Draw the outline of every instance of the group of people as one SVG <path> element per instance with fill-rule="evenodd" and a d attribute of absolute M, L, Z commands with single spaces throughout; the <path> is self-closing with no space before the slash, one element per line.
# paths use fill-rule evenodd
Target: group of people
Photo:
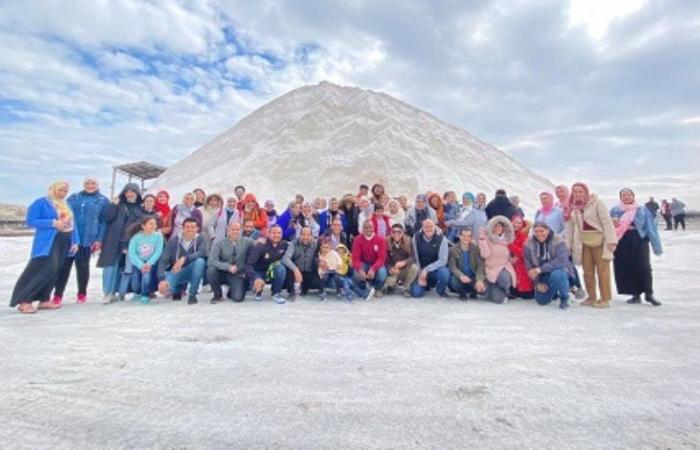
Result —
<path fill-rule="evenodd" d="M 300 193 L 278 213 L 271 199 L 261 206 L 255 195 L 239 185 L 231 198 L 195 189 L 172 207 L 168 192 L 142 194 L 137 184 L 127 184 L 112 202 L 99 192 L 98 180 L 86 177 L 82 190 L 69 196 L 67 182 L 52 183 L 47 194 L 28 206 L 27 226 L 36 229 L 29 264 L 16 282 L 10 305 L 23 313 L 60 308 L 72 267 L 76 266 L 77 303 L 86 303 L 91 257 L 97 255 L 97 267 L 102 268 L 103 303 L 108 304 L 130 297 L 132 301 L 147 304 L 158 295 L 197 304 L 201 285 L 208 285 L 212 293 L 211 303 L 243 301 L 249 291 L 257 302 L 263 299 L 264 286 L 269 285 L 273 301 L 281 304 L 316 290 L 319 299 L 326 302 L 330 291 L 343 300 L 378 298 L 390 292 L 417 299 L 433 289 L 441 297 L 456 295 L 463 300 L 481 297 L 500 305 L 516 298 L 533 299 L 542 306 L 558 299 L 560 308 L 567 309 L 572 296 L 595 308 L 608 308 L 612 299 L 611 260 L 618 293 L 631 296 L 627 303 L 641 303 L 641 298 L 656 307 L 661 304 L 654 296 L 649 250 L 662 254 L 655 211 L 636 202 L 633 190 L 621 189 L 618 204 L 610 209 L 583 183 L 556 187 L 555 192 L 541 192 L 539 208 L 528 221 L 516 198 L 499 189 L 489 202 L 485 193 L 464 192 L 460 197 L 454 192 L 418 194 L 411 205 L 406 196 L 390 197 L 381 184 L 359 186 L 359 193 L 308 202 Z M 583 269 L 583 286 L 577 268 Z"/>

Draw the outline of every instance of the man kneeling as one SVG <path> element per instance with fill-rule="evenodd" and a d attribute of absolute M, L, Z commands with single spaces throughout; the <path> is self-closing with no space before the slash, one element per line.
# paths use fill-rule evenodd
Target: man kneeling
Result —
<path fill-rule="evenodd" d="M 569 257 L 569 251 L 563 239 L 555 234 L 545 222 L 537 222 L 533 228 L 533 236 L 529 238 L 525 245 L 524 254 L 525 263 L 528 274 L 535 284 L 535 300 L 541 305 L 549 304 L 556 294 L 560 298 L 560 309 L 569 308 L 569 275 L 572 269 Z"/>
<path fill-rule="evenodd" d="M 198 303 L 197 294 L 200 284 L 205 274 L 208 245 L 206 237 L 198 233 L 198 222 L 192 217 L 184 219 L 181 233 L 171 237 L 164 248 L 158 267 L 159 291 L 164 295 L 171 291 L 173 300 L 180 300 L 183 291 L 189 283 L 189 293 L 188 304 L 194 304 Z"/>
<path fill-rule="evenodd" d="M 215 241 L 209 254 L 207 275 L 207 279 L 213 292 L 212 304 L 223 302 L 222 284 L 228 285 L 228 298 L 236 302 L 243 302 L 246 289 L 245 264 L 249 251 L 255 244 L 255 240 L 241 235 L 242 227 L 239 221 L 231 221 L 228 227 L 227 237 Z"/>
<path fill-rule="evenodd" d="M 469 228 L 462 228 L 458 236 L 460 241 L 449 250 L 448 266 L 450 271 L 449 289 L 458 294 L 461 300 L 467 300 L 467 298 L 476 298 L 476 293 L 485 293 L 485 275 L 484 262 L 480 255 L 479 249 L 472 239 L 472 230 Z"/>
<path fill-rule="evenodd" d="M 246 275 L 249 280 L 253 280 L 253 289 L 256 301 L 261 301 L 264 288 L 266 282 L 271 284 L 272 288 L 272 293 L 274 301 L 279 304 L 283 304 L 287 301 L 282 297 L 281 292 L 285 284 L 286 274 L 287 270 L 281 261 L 287 249 L 288 245 L 287 241 L 282 240 L 282 230 L 280 226 L 276 225 L 270 228 L 268 238 L 263 242 L 257 242 L 248 255 L 246 262 Z"/>

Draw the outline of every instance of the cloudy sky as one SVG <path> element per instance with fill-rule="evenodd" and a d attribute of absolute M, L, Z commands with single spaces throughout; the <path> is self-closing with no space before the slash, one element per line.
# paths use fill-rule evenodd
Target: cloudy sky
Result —
<path fill-rule="evenodd" d="M 0 13 L 0 202 L 22 203 L 44 193 L 49 180 L 64 178 L 78 183 L 86 173 L 98 175 L 107 189 L 112 165 L 143 159 L 166 166 L 195 150 L 260 105 L 294 88 L 323 80 L 384 91 L 450 122 L 505 150 L 521 162 L 559 183 L 585 179 L 597 190 L 609 195 L 623 185 L 633 185 L 641 195 L 674 195 L 700 204 L 700 21 L 697 0 L 445 1 L 208 1 L 3 0 Z"/>

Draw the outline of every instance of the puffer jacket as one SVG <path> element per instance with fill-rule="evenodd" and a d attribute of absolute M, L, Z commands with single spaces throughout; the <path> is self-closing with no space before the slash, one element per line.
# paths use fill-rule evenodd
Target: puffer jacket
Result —
<path fill-rule="evenodd" d="M 492 283 L 495 283 L 500 272 L 505 269 L 511 276 L 513 286 L 517 284 L 517 276 L 513 267 L 510 261 L 510 252 L 508 246 L 514 239 L 514 232 L 512 224 L 505 216 L 496 216 L 488 221 L 485 235 L 479 239 L 479 248 L 481 255 L 485 262 L 486 279 Z M 504 228 L 503 239 L 496 236 L 493 231 L 494 227 L 498 223 L 502 223 Z"/>

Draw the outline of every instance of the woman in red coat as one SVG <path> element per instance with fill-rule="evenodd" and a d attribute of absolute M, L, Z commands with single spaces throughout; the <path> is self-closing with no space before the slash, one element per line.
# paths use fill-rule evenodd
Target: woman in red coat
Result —
<path fill-rule="evenodd" d="M 529 233 L 531 226 L 530 222 L 526 221 L 520 216 L 514 216 L 511 220 L 515 233 L 515 240 L 508 246 L 511 254 L 511 262 L 515 270 L 517 277 L 517 282 L 511 293 L 513 298 L 533 299 L 534 295 L 534 287 L 526 269 L 524 255 L 524 246 L 529 237 Z"/>

